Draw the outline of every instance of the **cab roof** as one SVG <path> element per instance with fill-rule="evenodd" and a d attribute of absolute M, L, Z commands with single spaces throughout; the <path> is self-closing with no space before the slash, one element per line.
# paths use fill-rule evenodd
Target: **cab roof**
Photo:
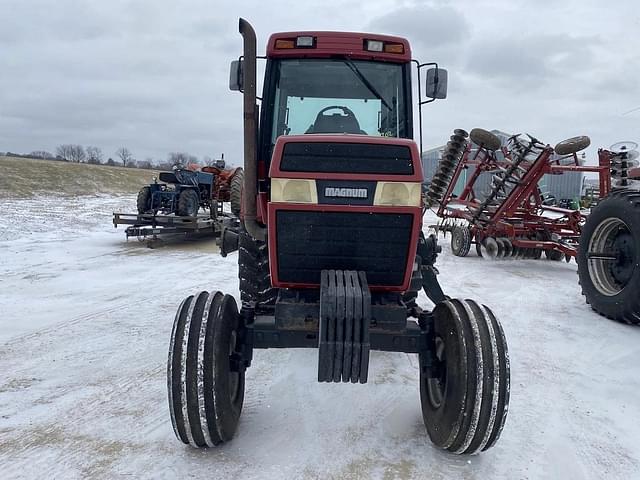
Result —
<path fill-rule="evenodd" d="M 342 56 L 354 59 L 386 61 L 397 63 L 405 63 L 411 61 L 411 52 L 409 42 L 404 38 L 393 36 L 376 34 L 352 32 L 310 31 L 301 31 L 297 32 L 284 32 L 271 34 L 267 44 L 267 58 L 328 58 L 334 56 Z M 388 45 L 402 45 L 402 53 L 391 53 L 387 51 L 373 51 L 367 50 L 367 40 L 382 42 L 386 49 Z M 313 46 L 295 46 L 297 37 L 313 37 Z M 276 42 L 281 40 L 294 42 L 294 47 L 284 48 L 278 48 Z"/>

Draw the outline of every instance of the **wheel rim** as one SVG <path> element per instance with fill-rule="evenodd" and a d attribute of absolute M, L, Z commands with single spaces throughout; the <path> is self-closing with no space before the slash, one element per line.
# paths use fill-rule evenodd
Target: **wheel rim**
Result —
<path fill-rule="evenodd" d="M 439 408 L 443 403 L 446 390 L 446 362 L 445 343 L 441 337 L 437 336 L 435 339 L 435 355 L 437 360 L 439 376 L 427 379 L 427 389 L 429 401 L 434 409 Z"/>
<path fill-rule="evenodd" d="M 453 249 L 455 251 L 459 251 L 461 247 L 461 236 L 456 232 L 455 232 L 452 237 Z"/>
<path fill-rule="evenodd" d="M 635 254 L 632 235 L 628 226 L 618 218 L 610 218 L 601 222 L 594 231 L 589 242 L 587 257 L 588 272 L 594 286 L 601 294 L 608 296 L 614 296 L 618 294 L 624 289 L 631 278 L 635 265 Z"/>

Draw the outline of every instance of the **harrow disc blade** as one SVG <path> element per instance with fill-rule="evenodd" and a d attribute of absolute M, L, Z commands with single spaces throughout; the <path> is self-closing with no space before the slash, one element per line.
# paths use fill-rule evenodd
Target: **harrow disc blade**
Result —
<path fill-rule="evenodd" d="M 510 257 L 512 256 L 514 247 L 513 246 L 511 242 L 508 238 L 503 238 L 502 240 L 504 248 L 504 256 L 505 258 Z"/>
<path fill-rule="evenodd" d="M 499 247 L 497 241 L 492 237 L 488 237 L 482 242 L 483 248 L 483 255 L 492 260 L 496 259 L 498 255 L 499 251 Z"/>
<path fill-rule="evenodd" d="M 502 238 L 496 238 L 495 240 L 498 247 L 498 250 L 496 258 L 504 258 L 505 254 L 505 246 Z"/>

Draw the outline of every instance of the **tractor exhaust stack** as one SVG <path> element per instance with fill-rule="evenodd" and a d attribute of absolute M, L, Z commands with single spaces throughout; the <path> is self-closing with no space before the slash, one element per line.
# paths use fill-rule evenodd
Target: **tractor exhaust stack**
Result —
<path fill-rule="evenodd" d="M 266 241 L 266 229 L 257 223 L 257 122 L 258 118 L 256 100 L 256 35 L 252 26 L 245 19 L 239 18 L 239 31 L 243 37 L 243 62 L 244 138 L 244 180 L 243 203 L 243 224 L 248 233 L 257 240 Z"/>

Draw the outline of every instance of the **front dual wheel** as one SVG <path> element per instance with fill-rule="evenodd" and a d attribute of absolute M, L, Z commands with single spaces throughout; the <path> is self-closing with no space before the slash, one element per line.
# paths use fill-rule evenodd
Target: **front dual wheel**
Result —
<path fill-rule="evenodd" d="M 231 296 L 203 291 L 196 295 L 187 297 L 180 306 L 175 318 L 170 344 L 167 368 L 169 406 L 174 433 L 179 440 L 195 447 L 212 447 L 232 439 L 237 427 L 244 397 L 245 374 L 237 363 L 240 332 L 240 320 L 235 299 Z"/>
<path fill-rule="evenodd" d="M 499 437 L 506 419 L 509 401 L 510 375 L 508 352 L 502 327 L 490 309 L 471 300 L 452 299 L 439 303 L 433 311 L 433 340 L 432 345 L 435 363 L 433 372 L 420 371 L 420 395 L 424 422 L 432 442 L 443 449 L 460 454 L 470 454 L 486 450 L 495 444 Z"/>

